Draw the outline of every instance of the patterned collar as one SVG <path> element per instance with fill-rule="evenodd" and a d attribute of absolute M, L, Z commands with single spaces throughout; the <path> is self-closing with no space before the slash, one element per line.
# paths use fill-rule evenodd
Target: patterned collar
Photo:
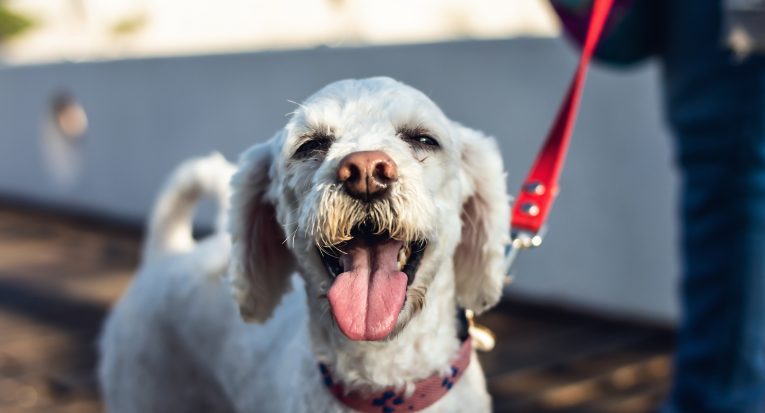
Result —
<path fill-rule="evenodd" d="M 342 385 L 334 381 L 329 370 L 325 364 L 320 363 L 319 368 L 325 385 L 332 395 L 339 401 L 350 408 L 363 413 L 379 413 L 412 412 L 423 410 L 439 400 L 450 391 L 452 387 L 461 377 L 469 365 L 472 352 L 472 339 L 466 338 L 451 363 L 450 373 L 446 375 L 435 374 L 416 382 L 414 392 L 407 398 L 403 391 L 390 388 L 376 393 L 366 394 L 355 392 L 346 392 Z"/>

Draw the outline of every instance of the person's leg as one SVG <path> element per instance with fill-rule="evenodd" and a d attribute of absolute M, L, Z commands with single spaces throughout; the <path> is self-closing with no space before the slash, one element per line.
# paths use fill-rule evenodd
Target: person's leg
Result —
<path fill-rule="evenodd" d="M 674 122 L 682 181 L 682 249 L 684 270 L 681 283 L 681 318 L 678 334 L 674 384 L 667 411 L 687 413 L 765 412 L 765 64 L 760 60 L 735 67 L 723 68 L 688 92 L 684 99 L 669 102 L 684 107 L 672 113 L 679 122 Z"/>

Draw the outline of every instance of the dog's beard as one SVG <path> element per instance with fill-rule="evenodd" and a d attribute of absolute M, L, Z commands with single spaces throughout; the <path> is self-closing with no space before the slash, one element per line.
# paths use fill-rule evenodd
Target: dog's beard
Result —
<path fill-rule="evenodd" d="M 302 225 L 309 237 L 314 239 L 317 247 L 326 251 L 353 238 L 352 231 L 360 226 L 369 226 L 375 234 L 387 234 L 390 238 L 401 241 L 409 241 L 427 239 L 431 231 L 428 225 L 431 220 L 428 212 L 429 208 L 418 207 L 402 193 L 393 193 L 388 197 L 369 203 L 356 200 L 344 193 L 341 186 L 332 184 L 321 193 L 317 202 L 311 204 L 301 215 L 305 218 Z"/>

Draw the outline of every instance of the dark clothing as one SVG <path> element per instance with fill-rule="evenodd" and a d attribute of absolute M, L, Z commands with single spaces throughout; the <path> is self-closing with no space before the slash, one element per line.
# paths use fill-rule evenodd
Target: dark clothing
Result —
<path fill-rule="evenodd" d="M 716 1 L 675 0 L 667 2 L 669 23 L 666 35 L 666 48 L 662 52 L 667 116 L 676 138 L 677 161 L 682 175 L 682 248 L 684 268 L 681 283 L 682 318 L 679 326 L 675 381 L 669 405 L 677 412 L 765 412 L 765 58 L 755 55 L 739 63 L 731 52 L 722 47 L 720 4 Z"/>
<path fill-rule="evenodd" d="M 682 200 L 679 213 L 682 221 L 681 244 L 683 267 L 680 290 L 681 308 L 673 389 L 666 407 L 667 412 L 700 413 L 765 412 L 765 55 L 754 55 L 740 62 L 723 44 L 721 0 L 635 0 L 621 25 L 616 23 L 598 51 L 599 57 L 618 63 L 632 62 L 650 55 L 658 56 L 662 64 L 666 116 L 675 137 L 676 160 L 682 179 Z"/>

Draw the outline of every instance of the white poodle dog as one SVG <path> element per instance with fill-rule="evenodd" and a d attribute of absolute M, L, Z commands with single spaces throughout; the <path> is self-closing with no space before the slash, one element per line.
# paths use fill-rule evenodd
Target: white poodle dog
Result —
<path fill-rule="evenodd" d="M 503 287 L 505 248 L 509 241 L 509 204 L 501 155 L 493 139 L 448 119 L 431 100 L 419 91 L 387 77 L 333 82 L 302 103 L 285 126 L 271 139 L 245 151 L 236 169 L 218 155 L 187 162 L 173 175 L 154 209 L 140 272 L 107 321 L 101 344 L 100 380 L 106 404 L 110 412 L 402 412 L 489 412 L 491 405 L 482 371 L 465 332 L 463 308 L 480 313 L 498 303 Z M 189 233 L 196 198 L 204 194 L 216 196 L 223 212 L 216 233 L 196 243 Z"/>

